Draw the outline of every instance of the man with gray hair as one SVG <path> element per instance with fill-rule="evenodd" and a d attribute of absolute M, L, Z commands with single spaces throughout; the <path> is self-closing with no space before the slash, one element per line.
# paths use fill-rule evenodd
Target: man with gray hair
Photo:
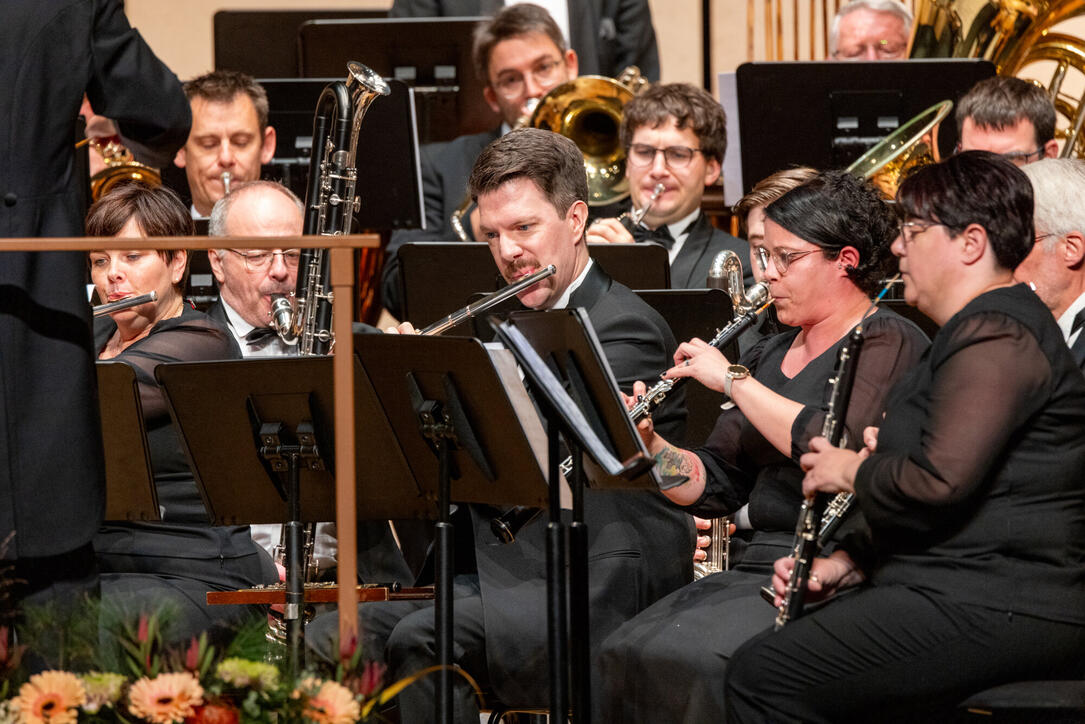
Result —
<path fill-rule="evenodd" d="M 1077 159 L 1045 159 L 1022 168 L 1033 185 L 1035 204 L 1034 216 L 1035 242 L 1030 254 L 1015 270 L 1014 277 L 1018 281 L 1030 284 L 1055 317 L 1079 366 L 1085 370 L 1085 336 L 1080 328 L 1085 321 L 1085 207 L 1080 203 L 1085 194 L 1085 161 Z"/>
<path fill-rule="evenodd" d="M 913 22 L 912 13 L 901 0 L 853 0 L 837 11 L 830 28 L 828 54 L 829 60 L 855 60 L 868 61 L 905 59 Z"/>
<path fill-rule="evenodd" d="M 1045 158 L 1057 158 L 1059 145 L 1055 139 L 1056 114 L 1054 105 L 1047 92 L 1037 84 L 1014 77 L 994 76 L 976 84 L 960 99 L 955 111 L 960 150 L 983 150 L 997 153 L 1019 166 Z"/>

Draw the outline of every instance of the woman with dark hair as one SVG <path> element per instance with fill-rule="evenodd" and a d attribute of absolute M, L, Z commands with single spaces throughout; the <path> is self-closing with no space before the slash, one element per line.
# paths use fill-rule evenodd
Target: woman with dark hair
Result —
<path fill-rule="evenodd" d="M 746 550 L 730 570 L 708 576 L 658 601 L 609 637 L 603 646 L 604 698 L 607 721 L 702 722 L 723 718 L 723 679 L 730 655 L 749 638 L 772 624 L 776 612 L 758 594 L 771 575 L 773 561 L 789 552 L 802 500 L 800 458 L 823 425 L 829 397 L 829 381 L 844 340 L 871 309 L 870 297 L 893 266 L 889 246 L 896 232 L 895 217 L 870 185 L 842 172 L 821 172 L 767 206 L 763 241 L 756 250 L 766 261 L 765 273 L 780 321 L 795 329 L 760 341 L 734 366 L 716 349 L 697 339 L 681 344 L 666 378 L 692 377 L 729 397 L 734 404 L 724 411 L 704 446 L 692 451 L 677 448 L 655 433 L 650 420 L 640 423 L 640 433 L 663 474 L 685 476 L 686 482 L 663 491 L 667 497 L 696 515 L 711 517 L 732 514 Z M 886 386 L 918 361 L 928 342 L 919 328 L 890 311 L 878 308 L 864 322 L 865 344 L 845 422 L 849 441 L 861 441 L 861 430 L 879 420 Z"/>
<path fill-rule="evenodd" d="M 808 598 L 815 601 L 865 583 L 777 632 L 756 638 L 735 655 L 726 686 L 729 721 L 947 721 L 963 697 L 996 684 L 1025 679 L 1080 678 L 1085 671 L 1085 490 L 1080 482 L 1085 463 L 1085 383 L 1050 312 L 1027 286 L 1013 283 L 1013 271 L 1034 245 L 1032 190 L 1025 174 L 995 154 L 969 151 L 915 172 L 902 183 L 897 198 L 905 217 L 892 248 L 899 259 L 907 299 L 941 326 L 926 357 L 889 392 L 884 422 L 864 434 L 867 447 L 861 452 L 832 448 L 818 437 L 802 460 L 806 494 L 852 492 L 868 527 L 846 537 L 831 555 L 814 560 Z M 780 592 L 791 569 L 790 561 L 777 561 L 773 586 Z"/>
<path fill-rule="evenodd" d="M 130 615 L 162 610 L 168 625 L 164 631 L 171 641 L 184 641 L 223 622 L 234 622 L 253 612 L 228 606 L 208 607 L 205 602 L 206 591 L 242 588 L 276 580 L 269 558 L 252 543 L 248 526 L 212 527 L 169 414 L 164 394 L 153 373 L 162 362 L 232 359 L 241 358 L 234 337 L 207 316 L 185 304 L 182 294 L 188 256 L 184 250 L 163 251 L 105 249 L 89 252 L 91 277 L 101 301 L 114 302 L 156 290 L 158 299 L 95 320 L 94 341 L 99 360 L 117 359 L 135 370 L 162 520 L 154 523 L 115 522 L 104 525 L 93 542 L 102 577 L 102 601 Z M 86 222 L 87 235 L 129 238 L 192 235 L 193 219 L 173 191 L 129 183 L 110 192 L 91 207 Z"/>

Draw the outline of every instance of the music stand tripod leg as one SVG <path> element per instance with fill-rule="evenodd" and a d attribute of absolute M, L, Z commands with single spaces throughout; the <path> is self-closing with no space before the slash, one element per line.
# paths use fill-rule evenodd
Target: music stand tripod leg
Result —
<path fill-rule="evenodd" d="M 547 420 L 549 473 L 549 523 L 547 529 L 548 625 L 551 698 L 550 703 L 550 714 L 552 722 L 564 722 L 567 718 L 569 696 L 568 691 L 569 678 L 567 636 L 568 632 L 566 570 L 566 548 L 565 527 L 561 519 L 560 480 L 559 463 L 561 459 L 558 424 L 552 419 Z"/>

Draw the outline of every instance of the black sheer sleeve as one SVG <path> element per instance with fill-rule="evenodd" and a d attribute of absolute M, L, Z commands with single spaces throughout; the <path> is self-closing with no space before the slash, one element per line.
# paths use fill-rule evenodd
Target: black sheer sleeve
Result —
<path fill-rule="evenodd" d="M 960 322 L 943 348 L 948 354 L 931 362 L 930 396 L 892 410 L 879 438 L 879 451 L 861 464 L 855 481 L 856 497 L 871 529 L 897 533 L 925 533 L 944 525 L 968 499 L 979 493 L 992 468 L 998 465 L 1008 441 L 1048 399 L 1053 382 L 1051 367 L 1032 333 L 1004 314 L 977 314 Z"/>
<path fill-rule="evenodd" d="M 159 322 L 148 336 L 125 349 L 116 359 L 130 365 L 135 371 L 145 420 L 151 426 L 155 420 L 168 419 L 168 409 L 164 394 L 154 375 L 155 368 L 162 363 L 190 361 L 240 359 L 240 352 L 233 337 L 217 323 L 205 315 L 186 307 L 181 316 Z M 96 334 L 96 341 L 103 336 Z"/>
<path fill-rule="evenodd" d="M 858 360 L 854 383 L 845 419 L 846 448 L 855 449 L 862 448 L 862 433 L 866 426 L 879 426 L 885 409 L 885 400 L 892 384 L 914 366 L 928 346 L 928 339 L 918 328 L 894 314 L 888 314 L 880 310 L 864 324 L 863 342 Z M 803 407 L 792 427 L 792 458 L 796 461 L 808 451 L 810 439 L 821 434 L 828 411 L 827 406 L 831 394 L 826 380 L 825 405 Z"/>

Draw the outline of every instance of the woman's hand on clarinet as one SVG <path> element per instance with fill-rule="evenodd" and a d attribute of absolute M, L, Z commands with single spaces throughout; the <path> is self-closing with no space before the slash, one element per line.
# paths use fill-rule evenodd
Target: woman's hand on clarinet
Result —
<path fill-rule="evenodd" d="M 829 556 L 815 558 L 811 565 L 811 572 L 807 584 L 806 602 L 810 603 L 825 600 L 843 589 L 857 584 L 863 580 L 863 575 L 846 552 L 838 550 Z M 775 594 L 774 605 L 779 608 L 783 600 L 795 563 L 794 557 L 789 556 L 775 560 L 772 582 L 772 589 Z"/>
<path fill-rule="evenodd" d="M 641 438 L 646 448 L 651 451 L 655 435 L 654 427 L 651 415 L 650 413 L 637 423 L 637 431 Z M 632 397 L 620 392 L 623 402 L 626 406 L 627 410 L 631 411 L 642 399 L 647 390 L 645 383 L 641 381 L 634 382 Z"/>
<path fill-rule="evenodd" d="M 810 451 L 800 458 L 800 465 L 806 473 L 803 482 L 803 492 L 806 497 L 817 493 L 854 493 L 854 479 L 860 463 L 870 455 L 870 449 L 865 447 L 858 453 L 831 445 L 826 438 L 819 436 L 812 439 L 810 443 Z"/>
<path fill-rule="evenodd" d="M 674 356 L 675 366 L 664 372 L 662 376 L 667 379 L 693 377 L 706 387 L 719 392 L 723 392 L 726 373 L 730 363 L 721 351 L 698 338 L 680 344 Z"/>

